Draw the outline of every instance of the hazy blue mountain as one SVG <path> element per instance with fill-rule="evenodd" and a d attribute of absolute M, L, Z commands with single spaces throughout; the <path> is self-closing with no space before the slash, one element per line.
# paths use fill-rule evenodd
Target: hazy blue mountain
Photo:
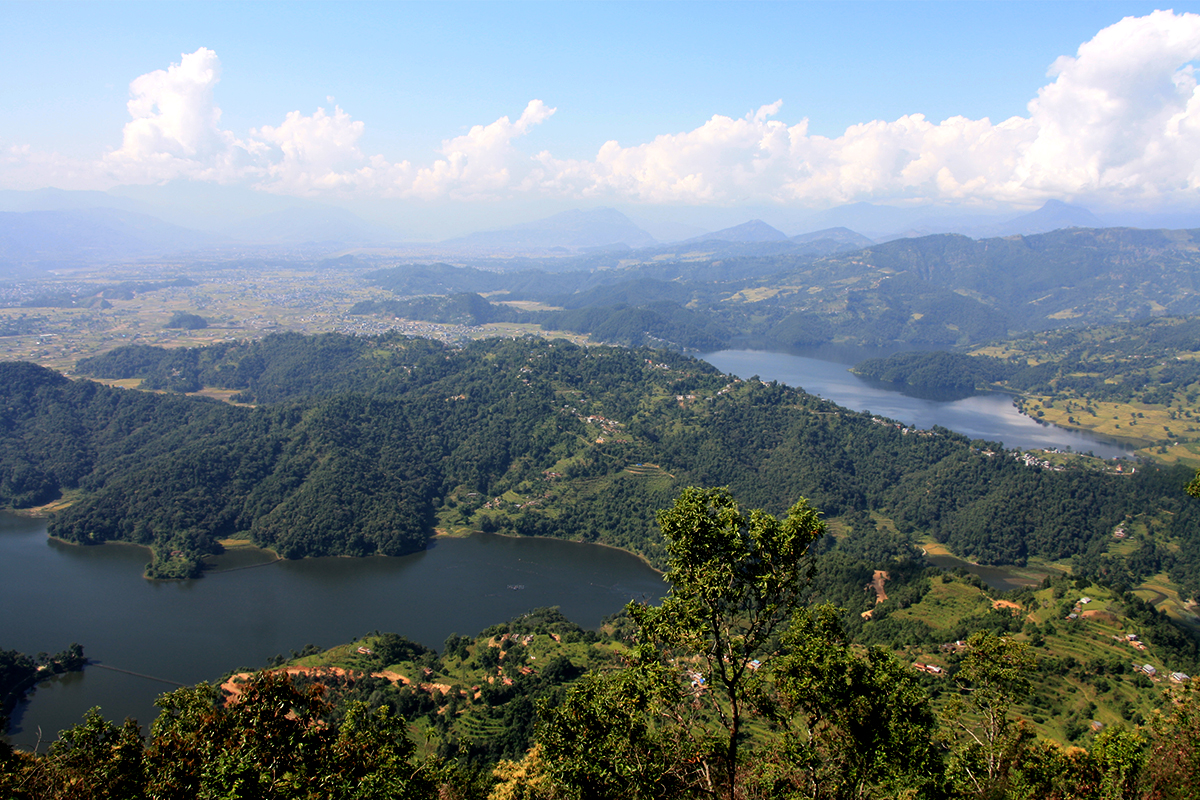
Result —
<path fill-rule="evenodd" d="M 445 241 L 441 245 L 466 250 L 549 250 L 556 247 L 574 249 L 600 247 L 623 244 L 633 247 L 643 247 L 655 244 L 657 240 L 619 211 L 609 208 L 567 211 L 549 217 L 499 230 L 479 232 Z"/>
<path fill-rule="evenodd" d="M 956 233 L 886 242 L 847 256 L 835 255 L 815 265 L 827 285 L 864 272 L 874 280 L 875 271 L 922 284 L 976 299 L 1006 315 L 1012 330 L 1105 323 L 1145 318 L 1160 314 L 1187 316 L 1200 313 L 1200 298 L 1195 279 L 1199 262 L 1200 230 L 1177 231 L 1074 227 L 1038 234 L 976 240 Z"/>
<path fill-rule="evenodd" d="M 169 224 L 149 215 L 109 208 L 87 208 L 62 210 L 19 212 L 0 212 L 0 261 L 8 264 L 73 260 L 85 261 L 118 259 L 192 251 L 216 244 L 217 240 L 208 234 Z"/>
<path fill-rule="evenodd" d="M 223 185 L 198 181 L 176 180 L 164 184 L 119 186 L 109 190 L 108 194 L 141 203 L 152 214 L 167 222 L 189 228 L 215 232 L 223 235 L 245 224 L 248 220 L 296 208 L 329 208 L 327 205 L 303 198 L 284 196 L 236 185 Z"/>
<path fill-rule="evenodd" d="M 1133 227 L 1147 229 L 1200 229 L 1200 210 L 1192 209 L 1164 209 L 1152 211 L 1140 211 L 1104 209 L 1102 218 L 1111 226 Z"/>
<path fill-rule="evenodd" d="M 788 241 L 787 235 L 759 219 L 755 219 L 735 226 L 707 233 L 693 238 L 687 241 L 693 242 L 714 241 L 712 240 L 751 243 Z"/>
<path fill-rule="evenodd" d="M 836 227 L 790 237 L 792 241 L 799 244 L 808 244 L 829 241 L 858 248 L 867 247 L 877 243 L 873 240 L 846 227 Z"/>
<path fill-rule="evenodd" d="M 1064 228 L 1076 227 L 1081 228 L 1106 228 L 1105 222 L 1085 208 L 1068 204 L 1058 200 L 1049 200 L 1040 209 L 1020 216 L 996 227 L 991 235 L 1028 235 L 1048 232 Z"/>
<path fill-rule="evenodd" d="M 168 224 L 193 230 L 199 229 L 215 233 L 218 239 L 232 239 L 259 244 L 291 244 L 312 242 L 389 243 L 402 238 L 388 228 L 368 222 L 350 211 L 300 198 L 281 197 L 241 187 L 210 185 L 186 181 L 175 181 L 164 185 L 117 187 L 111 192 L 44 189 L 33 191 L 0 191 L 0 211 L 20 212 L 110 209 L 152 216 Z"/>

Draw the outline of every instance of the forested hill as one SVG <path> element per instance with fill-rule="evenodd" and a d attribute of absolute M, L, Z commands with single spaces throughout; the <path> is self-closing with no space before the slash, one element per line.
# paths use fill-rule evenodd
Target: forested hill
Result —
<path fill-rule="evenodd" d="M 1136 477 L 1042 470 L 945 430 L 911 431 L 779 385 L 731 379 L 704 362 L 661 351 L 578 346 L 536 339 L 479 341 L 460 348 L 394 335 L 369 337 L 282 335 L 258 341 L 191 350 L 121 349 L 78 366 L 98 378 L 142 378 L 147 386 L 234 388 L 250 408 L 197 398 L 113 388 L 20 363 L 0 363 L 0 502 L 19 508 L 65 496 L 72 502 L 52 518 L 51 534 L 76 542 L 133 541 L 156 547 L 155 575 L 189 574 L 226 536 L 247 537 L 286 556 L 396 554 L 422 549 L 435 525 L 565 537 L 614 544 L 662 561 L 652 510 L 667 506 L 683 485 L 728 486 L 747 503 L 779 514 L 799 497 L 851 522 L 838 546 L 884 559 L 907 550 L 913 536 L 929 533 L 963 555 L 994 563 L 1021 563 L 1031 556 L 1080 557 L 1117 576 L 1170 568 L 1173 574 L 1196 574 L 1195 512 L 1181 492 L 1186 474 L 1142 469 Z M 1114 527 L 1130 513 L 1168 510 L 1178 551 L 1153 552 L 1153 558 L 1098 559 Z M 879 529 L 865 511 L 883 511 L 899 530 Z"/>
<path fill-rule="evenodd" d="M 842 256 L 831 259 L 844 264 L 906 273 L 924 282 L 969 295 L 1007 314 L 1014 330 L 1055 327 L 1055 323 L 1098 324 L 1148 317 L 1151 313 L 1180 315 L 1200 313 L 1200 299 L 1194 277 L 1200 259 L 1200 230 L 1143 230 L 1128 228 L 1087 229 L 1069 228 L 1044 234 L 975 240 L 960 235 L 942 235 L 895 241 L 867 249 L 851 257 Z"/>

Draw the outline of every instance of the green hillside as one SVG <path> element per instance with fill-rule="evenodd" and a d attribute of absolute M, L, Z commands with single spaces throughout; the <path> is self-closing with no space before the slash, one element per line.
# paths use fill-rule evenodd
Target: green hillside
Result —
<path fill-rule="evenodd" d="M 436 527 L 565 537 L 626 547 L 661 565 L 661 544 L 647 509 L 663 508 L 683 485 L 725 485 L 754 505 L 778 514 L 797 497 L 807 497 L 831 518 L 858 519 L 834 545 L 877 556 L 910 550 L 918 539 L 931 536 L 961 557 L 985 563 L 1021 565 L 1032 559 L 1086 559 L 1106 550 L 1117 525 L 1148 509 L 1177 549 L 1120 558 L 1118 572 L 1136 580 L 1166 571 L 1192 594 L 1186 575 L 1198 558 L 1193 521 L 1198 510 L 1181 494 L 1187 471 L 1138 470 L 1137 476 L 1027 465 L 993 444 L 970 441 L 947 430 L 914 431 L 776 384 L 736 380 L 699 361 L 660 351 L 577 346 L 539 340 L 489 340 L 457 348 L 395 335 L 368 337 L 278 335 L 259 341 L 185 350 L 121 349 L 79 365 L 79 371 L 110 379 L 140 379 L 145 386 L 199 386 L 236 390 L 237 406 L 197 397 L 132 391 L 74 380 L 28 364 L 0 364 L 3 424 L 0 434 L 0 500 L 14 508 L 68 500 L 51 518 L 51 534 L 72 542 L 133 541 L 155 548 L 154 577 L 194 574 L 224 538 L 244 538 L 285 556 L 399 554 L 421 549 Z M 873 511 L 890 519 L 886 534 L 868 519 Z"/>

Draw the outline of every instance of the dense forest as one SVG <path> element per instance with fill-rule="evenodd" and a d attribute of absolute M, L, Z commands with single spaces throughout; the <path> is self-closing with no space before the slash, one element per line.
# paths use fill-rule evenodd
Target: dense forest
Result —
<path fill-rule="evenodd" d="M 398 554 L 421 549 L 435 526 L 563 537 L 622 546 L 663 564 L 662 542 L 644 509 L 662 508 L 682 485 L 724 485 L 757 506 L 779 514 L 795 497 L 806 496 L 833 518 L 883 512 L 896 526 L 883 532 L 874 523 L 849 526 L 863 532 L 838 546 L 897 551 L 926 535 L 984 563 L 1024 564 L 1028 558 L 1071 559 L 1127 581 L 1167 569 L 1195 593 L 1200 553 L 1193 542 L 1196 510 L 1182 494 L 1185 470 L 1139 469 L 1135 476 L 1029 467 L 994 443 L 972 442 L 947 430 L 915 431 L 779 385 L 726 377 L 706 363 L 662 351 L 577 346 L 534 339 L 481 341 L 456 348 L 393 334 L 376 337 L 284 335 L 195 349 L 122 348 L 79 364 L 78 371 L 101 378 L 141 378 L 144 386 L 175 391 L 152 393 L 113 388 L 19 363 L 0 364 L 0 503 L 26 508 L 66 496 L 71 502 L 51 518 L 51 534 L 72 542 L 132 541 L 155 548 L 151 577 L 198 575 L 203 555 L 219 552 L 221 537 L 247 538 L 284 556 Z M 1169 516 L 1173 544 L 1145 559 L 1106 554 L 1112 532 L 1127 516 L 1149 510 Z M 236 390 L 237 405 L 176 394 L 203 386 Z"/>

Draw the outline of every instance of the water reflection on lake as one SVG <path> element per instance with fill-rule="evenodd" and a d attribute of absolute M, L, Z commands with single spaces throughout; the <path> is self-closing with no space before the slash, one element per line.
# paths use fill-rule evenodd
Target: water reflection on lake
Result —
<path fill-rule="evenodd" d="M 374 630 L 394 631 L 438 649 L 450 633 L 472 634 L 536 607 L 558 605 L 569 619 L 591 628 L 632 599 L 658 600 L 666 587 L 660 575 L 632 554 L 611 548 L 548 539 L 518 539 L 480 534 L 463 539 L 436 539 L 428 551 L 401 558 L 327 558 L 277 562 L 259 567 L 213 574 L 197 581 L 151 582 L 139 577 L 149 552 L 134 546 L 76 547 L 47 541 L 44 521 L 0 513 L 0 647 L 31 653 L 61 651 L 74 641 L 83 645 L 87 656 L 106 665 L 162 679 L 157 681 L 96 667 L 46 682 L 15 712 L 11 740 L 32 748 L 41 727 L 43 741 L 52 741 L 59 730 L 79 722 L 88 707 L 99 705 L 111 720 L 130 715 L 147 724 L 156 715 L 152 700 L 175 685 L 216 679 L 239 666 L 261 667 L 269 657 L 314 643 L 327 648 Z"/>
<path fill-rule="evenodd" d="M 802 389 L 854 410 L 867 411 L 924 429 L 939 425 L 977 439 L 1002 442 L 1006 447 L 1025 449 L 1070 449 L 1107 458 L 1125 457 L 1132 455 L 1133 447 L 1110 439 L 1039 423 L 1018 412 L 1008 395 L 990 392 L 959 396 L 931 393 L 910 393 L 897 391 L 894 386 L 864 379 L 850 372 L 849 366 L 874 354 L 863 353 L 857 358 L 844 349 L 836 352 L 851 363 L 841 363 L 803 355 L 747 350 L 726 350 L 700 356 L 722 371 L 743 378 L 754 376 Z"/>

